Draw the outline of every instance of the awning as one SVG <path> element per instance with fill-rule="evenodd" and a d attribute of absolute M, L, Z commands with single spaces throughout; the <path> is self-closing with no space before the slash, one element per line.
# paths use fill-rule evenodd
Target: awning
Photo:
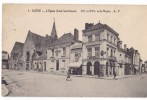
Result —
<path fill-rule="evenodd" d="M 79 68 L 81 66 L 82 62 L 73 62 L 69 64 L 68 67 L 73 68 Z"/>

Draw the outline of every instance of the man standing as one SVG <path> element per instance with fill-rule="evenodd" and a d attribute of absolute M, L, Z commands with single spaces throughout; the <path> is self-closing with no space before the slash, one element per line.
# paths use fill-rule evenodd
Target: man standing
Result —
<path fill-rule="evenodd" d="M 70 74 L 70 69 L 68 69 L 66 81 L 71 81 Z"/>
<path fill-rule="evenodd" d="M 116 81 L 116 73 L 114 69 L 113 76 L 114 74 L 114 78 Z"/>

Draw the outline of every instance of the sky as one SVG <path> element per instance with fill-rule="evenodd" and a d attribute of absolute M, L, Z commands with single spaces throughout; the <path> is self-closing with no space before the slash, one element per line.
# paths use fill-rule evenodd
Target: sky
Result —
<path fill-rule="evenodd" d="M 141 57 L 143 61 L 147 60 L 147 10 L 147 6 L 138 6 L 110 5 L 43 5 L 35 4 L 37 5 L 22 4 L 24 5 L 18 4 L 4 4 L 2 10 L 2 50 L 4 50 L 10 53 L 16 41 L 24 43 L 29 30 L 33 32 L 42 36 L 45 36 L 46 34 L 50 35 L 51 33 L 52 28 L 54 20 L 55 19 L 57 34 L 59 38 L 62 34 L 69 33 L 69 32 L 73 33 L 74 28 L 76 28 L 80 31 L 79 36 L 80 40 L 82 40 L 82 31 L 85 27 L 85 23 L 93 23 L 95 24 L 99 22 L 99 21 L 103 24 L 107 24 L 117 32 L 119 33 L 119 37 L 123 42 L 123 44 L 127 44 L 128 48 L 132 47 L 137 50 L 138 50 L 141 55 Z M 34 9 L 41 9 L 41 12 L 32 12 L 32 10 L 36 10 Z M 51 10 L 55 10 L 55 12 L 50 12 L 49 11 Z M 57 10 L 63 11 L 61 12 L 56 12 Z M 70 12 L 71 10 L 77 12 Z M 65 11 L 70 10 L 69 12 L 65 12 Z M 84 11 L 86 12 L 81 12 Z"/>

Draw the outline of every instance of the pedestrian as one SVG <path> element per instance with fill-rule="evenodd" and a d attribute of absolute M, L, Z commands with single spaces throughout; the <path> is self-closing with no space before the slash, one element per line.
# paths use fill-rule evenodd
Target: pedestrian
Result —
<path fill-rule="evenodd" d="M 70 68 L 67 73 L 67 76 L 66 81 L 71 81 L 70 72 Z"/>
<path fill-rule="evenodd" d="M 116 72 L 114 70 L 113 76 L 114 74 L 114 78 L 116 81 Z"/>

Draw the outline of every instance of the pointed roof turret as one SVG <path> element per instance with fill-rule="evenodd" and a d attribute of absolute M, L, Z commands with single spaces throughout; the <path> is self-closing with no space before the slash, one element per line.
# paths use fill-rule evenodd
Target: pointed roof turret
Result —
<path fill-rule="evenodd" d="M 55 23 L 55 18 L 54 20 L 53 27 L 52 28 L 51 35 L 50 36 L 56 39 L 58 38 L 57 35 Z"/>

